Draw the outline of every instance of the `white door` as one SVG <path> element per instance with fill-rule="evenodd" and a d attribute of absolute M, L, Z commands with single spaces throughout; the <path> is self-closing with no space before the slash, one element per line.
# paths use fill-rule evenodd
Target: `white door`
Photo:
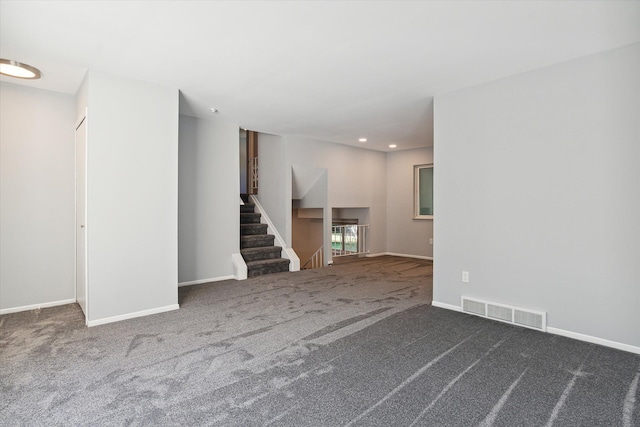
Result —
<path fill-rule="evenodd" d="M 76 299 L 82 310 L 85 315 L 85 319 L 88 320 L 87 303 L 86 256 L 86 169 L 87 121 L 85 116 L 76 128 L 75 136 L 76 148 Z"/>

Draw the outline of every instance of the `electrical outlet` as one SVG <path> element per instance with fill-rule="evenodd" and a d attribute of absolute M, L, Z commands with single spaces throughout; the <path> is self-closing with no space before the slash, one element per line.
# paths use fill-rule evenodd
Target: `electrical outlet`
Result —
<path fill-rule="evenodd" d="M 433 238 L 430 238 L 429 240 L 429 244 L 432 245 L 433 245 Z"/>
<path fill-rule="evenodd" d="M 462 282 L 467 283 L 469 283 L 469 272 L 467 271 L 462 271 Z"/>

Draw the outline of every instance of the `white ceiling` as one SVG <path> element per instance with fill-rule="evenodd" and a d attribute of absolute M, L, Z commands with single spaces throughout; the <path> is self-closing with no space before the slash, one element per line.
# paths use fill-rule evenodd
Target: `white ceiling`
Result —
<path fill-rule="evenodd" d="M 75 93 L 87 69 L 101 70 L 161 84 L 181 90 L 181 113 L 210 118 L 210 107 L 218 108 L 220 115 L 248 129 L 277 134 L 299 135 L 386 151 L 392 142 L 402 149 L 432 145 L 433 96 L 439 94 L 640 41 L 640 1 L 598 1 L 580 2 L 522 1 L 340 2 L 318 1 L 293 2 L 133 1 L 0 1 L 0 57 L 24 62 L 42 69 L 42 80 L 26 82 L 2 76 L 1 80 L 67 93 Z M 358 143 L 358 137 L 368 137 L 368 143 Z"/>

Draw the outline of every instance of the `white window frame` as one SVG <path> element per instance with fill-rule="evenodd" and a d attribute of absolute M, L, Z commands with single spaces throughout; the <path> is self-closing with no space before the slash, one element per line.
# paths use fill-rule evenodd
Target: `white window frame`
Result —
<path fill-rule="evenodd" d="M 420 214 L 420 170 L 429 168 L 433 169 L 434 165 L 431 162 L 430 164 L 414 165 L 414 207 L 413 218 L 423 220 L 433 220 L 435 215 L 424 215 Z M 433 206 L 433 199 L 432 204 Z"/>

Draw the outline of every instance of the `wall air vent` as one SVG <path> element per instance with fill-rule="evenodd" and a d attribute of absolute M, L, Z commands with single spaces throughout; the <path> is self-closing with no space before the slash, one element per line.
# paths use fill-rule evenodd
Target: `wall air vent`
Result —
<path fill-rule="evenodd" d="M 463 312 L 495 320 L 542 331 L 546 331 L 546 313 L 503 304 L 468 298 L 463 296 L 461 306 Z"/>
<path fill-rule="evenodd" d="M 511 322 L 513 318 L 513 309 L 493 304 L 487 304 L 488 309 L 487 312 L 487 317 L 498 320 L 503 321 Z"/>
<path fill-rule="evenodd" d="M 466 312 L 478 315 L 485 316 L 486 312 L 486 305 L 485 303 L 467 299 L 463 298 L 463 311 Z"/>
<path fill-rule="evenodd" d="M 546 329 L 544 312 L 542 315 L 538 313 L 533 313 L 521 310 L 515 310 L 514 315 L 514 323 L 520 325 L 537 329 L 544 330 Z"/>

